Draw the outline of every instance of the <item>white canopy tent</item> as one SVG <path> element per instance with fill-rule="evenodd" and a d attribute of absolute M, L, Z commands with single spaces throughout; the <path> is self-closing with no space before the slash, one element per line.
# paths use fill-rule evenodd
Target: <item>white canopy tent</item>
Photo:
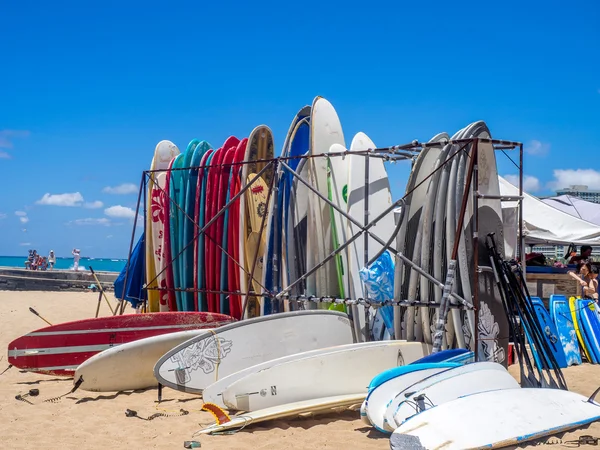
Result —
<path fill-rule="evenodd" d="M 529 245 L 540 244 L 567 245 L 571 243 L 579 245 L 586 244 L 600 246 L 600 226 L 569 214 L 547 204 L 535 197 L 523 192 L 523 236 L 525 243 Z M 517 247 L 518 227 L 518 202 L 502 202 L 506 251 L 507 256 L 512 255 Z M 519 196 L 518 188 L 499 176 L 501 196 Z"/>
<path fill-rule="evenodd" d="M 545 204 L 549 205 L 566 213 L 597 225 L 600 225 L 600 204 L 587 201 L 577 197 L 567 195 L 555 196 L 557 197 L 546 198 L 542 200 Z"/>

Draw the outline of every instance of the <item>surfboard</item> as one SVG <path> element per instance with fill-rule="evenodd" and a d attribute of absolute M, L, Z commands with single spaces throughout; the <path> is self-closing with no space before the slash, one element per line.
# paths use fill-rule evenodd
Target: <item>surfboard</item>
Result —
<path fill-rule="evenodd" d="M 146 270 L 148 305 L 149 311 L 156 312 L 160 310 L 161 298 L 161 292 L 156 289 L 164 281 L 164 277 L 157 278 L 157 269 L 164 253 L 161 244 L 161 237 L 164 232 L 165 209 L 164 200 L 164 172 L 162 177 L 157 177 L 161 172 L 150 172 L 147 184 L 147 197 L 150 202 L 150 207 L 146 209 Z M 169 167 L 169 163 L 180 153 L 176 145 L 169 140 L 162 140 L 156 146 L 150 170 L 165 170 Z M 165 304 L 168 299 L 165 297 Z"/>
<path fill-rule="evenodd" d="M 521 445 L 525 442 L 579 428 L 600 419 L 600 405 L 594 402 L 589 402 L 586 397 L 573 392 L 557 389 L 519 388 L 485 392 L 467 396 L 438 405 L 412 417 L 395 430 L 390 440 L 390 448 L 394 450 L 406 448 L 411 444 L 415 448 L 442 448 L 450 450 L 460 450 L 480 448 L 500 448 L 515 445 Z"/>
<path fill-rule="evenodd" d="M 207 293 L 207 297 L 208 311 L 215 312 L 218 308 L 218 286 L 216 283 L 216 269 L 215 265 L 217 250 L 216 246 L 217 234 L 218 220 L 216 220 L 208 227 L 205 239 L 205 245 L 206 251 L 205 262 L 205 278 Z M 221 165 L 227 149 L 221 147 L 215 152 L 211 162 L 211 167 L 209 171 L 209 175 L 206 194 L 206 215 L 205 219 L 206 223 L 212 220 L 218 211 L 219 183 L 219 178 L 221 170 Z"/>
<path fill-rule="evenodd" d="M 331 211 L 330 206 L 311 191 L 309 191 L 307 262 L 307 269 L 311 269 L 325 260 L 333 251 Z M 310 125 L 311 129 L 310 136 L 311 141 L 310 154 L 314 156 L 327 153 L 333 144 L 345 145 L 341 123 L 335 110 L 329 101 L 321 97 L 316 97 L 312 105 Z M 312 295 L 337 297 L 339 293 L 336 265 L 333 259 L 321 266 L 307 281 L 308 294 Z M 309 176 L 312 186 L 326 199 L 328 195 L 327 168 L 327 157 L 316 157 L 309 160 Z M 320 303 L 319 308 L 328 308 L 330 304 Z"/>
<path fill-rule="evenodd" d="M 165 334 L 141 339 L 104 350 L 88 359 L 78 366 L 74 375 L 74 383 L 82 379 L 79 389 L 95 392 L 116 392 L 152 388 L 158 386 L 158 382 L 154 376 L 153 368 L 157 360 L 164 354 L 176 346 L 208 330 L 189 330 Z M 214 326 L 219 326 L 216 321 Z M 135 360 L 135 364 L 130 363 Z"/>
<path fill-rule="evenodd" d="M 230 385 L 222 394 L 223 402 L 233 410 L 253 411 L 311 399 L 350 394 L 366 391 L 369 381 L 380 372 L 400 365 L 409 364 L 428 353 L 427 346 L 420 343 L 401 341 L 382 341 L 370 346 L 353 346 L 337 351 L 301 358 L 278 364 L 246 376 Z M 336 380 L 330 383 L 316 383 L 315 380 Z"/>
<path fill-rule="evenodd" d="M 307 258 L 308 250 L 307 246 L 308 218 L 308 189 L 306 185 L 297 179 L 294 179 L 292 192 L 290 200 L 290 210 L 291 214 L 290 221 L 292 228 L 290 234 L 292 236 L 291 245 L 288 246 L 290 275 L 289 280 L 290 285 L 300 279 L 292 290 L 292 295 L 305 295 L 307 291 L 307 280 L 301 278 L 307 271 Z M 309 167 L 307 159 L 302 159 L 297 168 L 297 172 L 299 176 L 308 181 L 309 177 L 308 171 Z M 316 309 L 316 304 L 312 302 L 304 302 L 303 307 L 306 309 Z"/>
<path fill-rule="evenodd" d="M 228 266 L 230 286 L 230 290 L 234 292 L 240 292 L 240 268 L 242 265 L 239 255 L 240 223 L 240 200 L 236 199 L 231 205 L 229 221 L 230 222 L 229 231 L 230 252 L 233 257 L 228 259 Z M 231 173 L 231 192 L 230 197 L 233 198 L 239 194 L 241 183 L 240 176 L 242 169 L 242 164 L 234 165 L 244 161 L 248 139 L 244 138 L 238 145 L 234 157 L 234 163 Z M 241 320 L 242 312 L 242 296 L 233 294 L 230 298 L 230 315 Z"/>
<path fill-rule="evenodd" d="M 155 377 L 164 385 L 184 392 L 198 393 L 217 380 L 233 373 L 264 361 L 292 354 L 324 347 L 352 343 L 352 334 L 349 321 L 346 314 L 330 311 L 298 311 L 248 319 L 235 323 L 239 326 L 223 326 L 211 333 L 206 333 L 176 347 L 159 359 L 154 368 Z M 279 335 L 278 339 L 272 338 Z"/>
<path fill-rule="evenodd" d="M 472 352 L 470 352 L 466 349 L 462 348 L 458 348 L 454 349 L 448 349 L 433 353 L 422 358 L 413 364 L 434 363 L 447 361 L 451 360 L 462 359 L 463 357 L 468 358 Z"/>
<path fill-rule="evenodd" d="M 206 387 L 202 392 L 203 401 L 206 403 L 212 403 L 224 408 L 229 408 L 223 401 L 223 392 L 231 385 L 249 375 L 257 373 L 276 365 L 295 360 L 319 355 L 332 353 L 352 348 L 365 348 L 370 346 L 379 345 L 379 343 L 371 342 L 366 343 L 354 343 L 331 346 L 289 355 L 266 361 L 249 367 L 222 378 Z"/>
<path fill-rule="evenodd" d="M 325 413 L 340 412 L 346 410 L 356 410 L 365 397 L 364 393 L 316 399 L 291 404 L 281 405 L 273 408 L 247 413 L 232 417 L 230 421 L 222 424 L 215 424 L 198 431 L 199 434 L 210 434 L 238 428 L 245 428 L 250 425 L 270 420 L 310 415 L 320 413 Z"/>
<path fill-rule="evenodd" d="M 544 305 L 541 299 L 537 297 L 531 297 L 532 304 L 541 328 L 544 333 L 545 339 L 560 368 L 567 368 L 567 363 L 564 351 L 556 327 Z"/>
<path fill-rule="evenodd" d="M 165 180 L 165 211 L 164 234 L 164 256 L 159 267 L 159 271 L 165 270 L 165 281 L 168 309 L 170 311 L 177 311 L 176 295 L 174 290 L 175 284 L 174 285 L 173 256 L 171 246 L 171 210 L 173 206 L 172 188 L 171 177 L 173 165 L 177 158 L 176 156 L 169 164 Z"/>
<path fill-rule="evenodd" d="M 205 224 L 205 211 L 206 189 L 208 174 L 208 169 L 214 150 L 210 149 L 204 153 L 200 163 L 201 167 L 198 172 L 196 195 L 195 216 L 195 220 L 198 225 L 195 231 L 198 234 L 194 241 L 194 268 L 195 274 L 194 278 L 195 298 L 196 311 L 208 311 L 206 293 L 202 290 L 206 287 L 205 278 L 205 233 L 200 233 Z"/>
<path fill-rule="evenodd" d="M 179 207 L 181 201 L 180 182 L 183 170 L 173 170 L 170 175 L 170 194 L 171 198 L 170 209 L 170 228 L 169 226 L 170 234 L 171 263 L 173 275 L 173 288 L 177 289 L 181 288 L 180 266 L 181 266 L 179 254 L 180 250 L 180 242 L 178 238 L 179 222 L 180 222 Z M 175 309 L 171 308 L 172 311 L 183 311 L 182 298 L 182 293 L 178 290 L 174 291 L 176 302 Z M 183 168 L 184 159 L 184 155 L 180 154 L 173 160 L 172 169 L 179 169 Z"/>
<path fill-rule="evenodd" d="M 577 301 L 575 297 L 569 297 L 569 311 L 570 309 L 572 323 L 575 330 L 578 341 L 581 348 L 588 362 L 592 363 L 596 363 L 595 359 L 595 355 L 589 351 L 588 343 L 584 333 L 582 333 L 581 327 L 579 323 L 579 319 L 578 314 L 576 301 Z"/>
<path fill-rule="evenodd" d="M 184 265 L 182 269 L 182 276 L 183 286 L 187 288 L 191 288 L 196 286 L 196 266 L 194 263 L 197 253 L 195 249 L 197 238 L 196 212 L 197 208 L 196 204 L 199 173 L 198 169 L 206 152 L 212 149 L 209 143 L 205 141 L 199 141 L 194 149 L 190 161 L 190 168 L 187 172 L 187 178 L 185 186 L 186 191 L 185 198 L 185 205 L 181 205 L 184 209 L 183 238 L 182 244 L 183 248 L 183 257 Z M 185 311 L 193 311 L 197 310 L 197 292 L 185 292 L 182 297 L 183 301 L 183 306 Z"/>
<path fill-rule="evenodd" d="M 464 396 L 489 391 L 521 388 L 519 384 L 509 372 L 500 364 L 492 362 L 480 362 L 461 366 L 438 374 L 432 375 L 426 379 L 409 387 L 395 398 L 401 400 L 399 403 L 392 402 L 386 411 L 385 417 L 391 417 L 391 421 L 386 424 L 387 429 L 391 432 L 411 417 L 427 408 L 435 407 Z"/>
<path fill-rule="evenodd" d="M 252 230 L 251 215 L 260 216 L 261 222 L 264 215 L 268 214 L 267 207 L 251 210 L 247 195 L 258 195 L 264 192 L 264 186 L 270 187 L 272 178 L 275 174 L 272 166 L 261 175 L 261 180 L 256 180 L 240 198 L 240 220 L 239 259 L 244 266 L 240 270 L 240 289 L 243 294 L 243 317 L 255 317 L 261 314 L 261 306 L 258 296 L 246 295 L 254 288 L 249 276 L 252 270 L 252 264 L 247 263 L 255 260 L 254 256 L 259 252 L 257 263 L 262 266 L 265 254 L 260 252 L 261 245 L 264 253 L 266 237 L 266 229 Z M 274 143 L 272 131 L 266 126 L 262 125 L 255 128 L 249 136 L 244 159 L 247 163 L 243 165 L 241 172 L 241 190 L 247 186 L 249 174 L 258 174 L 268 162 L 257 162 L 272 159 L 274 155 Z M 271 304 L 269 300 L 267 309 L 262 312 L 271 313 Z M 254 277 L 257 282 L 261 282 L 262 278 Z M 259 186 L 262 180 L 263 185 Z M 260 201 L 255 202 L 259 205 Z"/>
<path fill-rule="evenodd" d="M 233 321 L 230 317 L 216 314 L 171 312 L 159 313 L 133 314 L 96 318 L 58 324 L 33 331 L 12 341 L 8 346 L 8 357 L 9 363 L 23 370 L 60 376 L 72 376 L 78 365 L 97 353 L 124 343 L 156 335 L 192 329 L 210 328 Z"/>
<path fill-rule="evenodd" d="M 566 357 L 566 361 L 569 366 L 582 363 L 581 356 L 578 343 L 577 334 L 573 324 L 572 317 L 566 297 L 561 295 L 551 295 L 549 301 L 549 306 L 550 316 L 556 326 L 557 331 Z"/>
<path fill-rule="evenodd" d="M 232 169 L 231 164 L 235 156 L 237 145 L 234 147 L 230 147 L 225 156 L 221 176 L 220 186 L 224 194 L 222 205 L 219 209 L 226 208 L 223 216 L 222 227 L 220 230 L 220 240 L 221 245 L 220 258 L 218 254 L 217 256 L 219 267 L 218 273 L 219 277 L 219 289 L 221 292 L 219 298 L 219 311 L 225 314 L 229 314 L 230 305 L 229 304 L 229 294 L 224 293 L 229 291 L 228 274 L 228 269 L 229 239 L 229 225 L 230 207 L 226 205 L 229 203 L 231 173 Z"/>
<path fill-rule="evenodd" d="M 577 299 L 575 303 L 579 328 L 583 338 L 586 343 L 588 351 L 594 364 L 598 364 L 600 360 L 600 340 L 596 334 L 596 330 L 600 331 L 597 316 L 594 310 L 589 308 L 590 303 L 595 304 L 592 300 L 584 299 Z"/>

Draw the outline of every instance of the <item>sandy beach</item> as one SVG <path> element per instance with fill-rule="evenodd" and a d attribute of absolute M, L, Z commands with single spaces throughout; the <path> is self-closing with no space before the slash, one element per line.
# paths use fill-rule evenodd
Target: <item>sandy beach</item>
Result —
<path fill-rule="evenodd" d="M 193 433 L 213 421 L 211 414 L 199 410 L 202 405 L 201 397 L 164 389 L 162 403 L 156 406 L 157 390 L 152 389 L 141 392 L 111 393 L 102 394 L 78 391 L 54 403 L 43 401 L 67 393 L 72 387 L 72 379 L 64 379 L 31 373 L 22 373 L 15 367 L 0 376 L 0 423 L 3 429 L 2 448 L 25 449 L 38 448 L 67 450 L 74 449 L 129 449 L 133 448 L 156 449 L 183 448 L 183 441 L 194 439 L 201 442 L 203 448 L 216 449 L 277 449 L 288 448 L 313 449 L 389 449 L 389 438 L 360 422 L 357 411 L 331 415 L 260 424 L 231 435 L 192 437 Z M 0 314 L 0 343 L 3 347 L 0 372 L 6 368 L 6 348 L 10 341 L 26 333 L 47 325 L 27 309 L 32 307 L 53 324 L 92 317 L 95 311 L 98 296 L 94 293 L 16 292 L 0 291 L 0 303 L 3 308 Z M 600 366 L 585 364 L 565 370 L 569 389 L 588 396 L 600 385 Z M 125 416 L 126 409 L 134 410 L 143 418 L 159 412 L 177 415 L 181 409 L 188 411 L 188 416 L 158 417 L 151 421 Z M 600 436 L 600 422 L 588 428 L 561 436 L 563 440 L 575 439 L 584 434 Z M 32 388 L 39 389 L 39 397 L 26 397 L 32 404 L 16 400 L 14 396 L 26 394 Z M 100 315 L 109 315 L 108 307 L 103 303 Z M 518 365 L 509 369 L 518 378 Z M 556 444 L 544 447 L 559 448 L 564 447 Z"/>

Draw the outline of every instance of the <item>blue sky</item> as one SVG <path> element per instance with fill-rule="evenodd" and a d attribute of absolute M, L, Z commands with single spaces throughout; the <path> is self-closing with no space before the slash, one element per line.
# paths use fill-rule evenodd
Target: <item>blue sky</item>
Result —
<path fill-rule="evenodd" d="M 205 139 L 217 148 L 229 135 L 247 136 L 254 126 L 264 123 L 273 128 L 278 148 L 296 111 L 320 94 L 332 102 L 339 114 L 348 145 L 356 131 L 366 132 L 378 146 L 406 143 L 413 139 L 426 140 L 442 130 L 450 134 L 476 120 L 485 120 L 496 138 L 524 141 L 528 152 L 524 163 L 528 186 L 534 194 L 550 194 L 552 186 L 583 182 L 600 189 L 596 135 L 600 122 L 600 5 L 592 0 L 567 3 L 555 1 L 504 2 L 300 2 L 174 2 L 53 2 L 0 0 L 0 172 L 5 192 L 0 197 L 0 255 L 21 255 L 31 246 L 45 253 L 52 247 L 60 257 L 76 247 L 93 257 L 126 257 L 132 228 L 130 207 L 134 209 L 142 171 L 149 168 L 156 142 L 168 138 L 183 150 L 192 138 Z M 395 198 L 402 195 L 410 165 L 400 163 L 389 170 Z M 504 175 L 517 173 L 510 163 L 499 157 L 499 172 Z M 125 185 L 123 193 L 107 193 L 107 189 Z"/>

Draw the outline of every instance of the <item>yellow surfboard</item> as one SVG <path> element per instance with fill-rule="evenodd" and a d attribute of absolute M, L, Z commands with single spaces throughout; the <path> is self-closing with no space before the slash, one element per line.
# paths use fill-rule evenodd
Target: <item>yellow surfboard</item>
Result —
<path fill-rule="evenodd" d="M 589 352 L 587 348 L 581 332 L 576 313 L 577 309 L 577 299 L 574 297 L 569 297 L 569 306 L 571 313 L 572 318 L 575 331 L 581 348 L 582 348 L 586 358 L 588 362 L 592 362 Z"/>

